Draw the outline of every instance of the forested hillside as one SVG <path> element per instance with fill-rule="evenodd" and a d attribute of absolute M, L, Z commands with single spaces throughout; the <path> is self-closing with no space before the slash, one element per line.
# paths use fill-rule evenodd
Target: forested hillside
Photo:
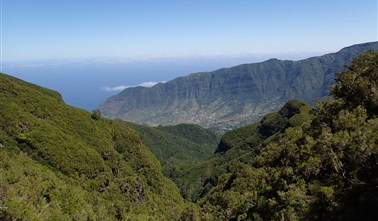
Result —
<path fill-rule="evenodd" d="M 186 162 L 190 162 L 194 163 L 205 160 L 212 156 L 220 140 L 220 136 L 212 132 L 197 125 L 183 124 L 172 126 L 166 126 L 150 127 L 127 122 L 128 125 L 140 134 L 141 140 L 144 145 L 148 147 L 161 162 L 163 167 L 170 168 L 171 164 L 179 161 L 183 163 Z"/>
<path fill-rule="evenodd" d="M 331 97 L 324 101 L 318 102 L 310 120 L 301 126 L 287 128 L 282 136 L 263 146 L 256 146 L 248 152 L 244 151 L 242 156 L 227 166 L 228 171 L 222 174 L 217 182 L 216 186 L 195 205 L 186 209 L 182 216 L 182 220 L 341 220 L 377 220 L 378 196 L 378 162 L 378 51 L 365 53 L 357 59 L 343 72 L 337 74 L 337 84 L 331 88 Z M 239 129 L 235 132 L 231 132 L 222 139 L 228 142 L 228 148 L 222 149 L 228 153 L 239 147 L 248 146 L 249 139 L 244 139 L 257 131 L 255 127 Z M 244 140 L 236 139 L 233 133 L 239 134 Z"/>
<path fill-rule="evenodd" d="M 122 121 L 115 121 L 103 118 L 96 112 L 92 113 L 66 105 L 58 93 L 17 79 L 4 74 L 0 74 L 0 220 L 157 220 L 174 220 L 178 218 L 184 204 L 178 189 L 173 182 L 163 176 L 160 163 L 146 147 L 142 145 L 136 132 L 131 129 Z"/>
<path fill-rule="evenodd" d="M 277 112 L 270 113 L 264 117 L 261 121 L 232 130 L 224 134 L 213 157 L 192 167 L 188 167 L 184 172 L 178 174 L 175 178 L 176 182 L 181 190 L 185 199 L 195 202 L 205 196 L 212 187 L 218 183 L 218 180 L 221 175 L 230 171 L 230 169 L 234 168 L 235 162 L 239 162 L 246 155 L 251 155 L 255 156 L 265 146 L 271 142 L 277 141 L 282 135 L 287 128 L 299 126 L 304 122 L 310 120 L 310 116 L 311 106 L 301 101 L 292 100 L 288 102 Z"/>
<path fill-rule="evenodd" d="M 141 142 L 150 149 L 161 163 L 164 175 L 174 181 L 178 187 L 184 186 L 187 181 L 179 178 L 187 175 L 188 171 L 197 167 L 214 155 L 215 150 L 219 144 L 220 136 L 212 132 L 197 125 L 183 124 L 172 126 L 167 126 L 149 127 L 127 122 L 128 125 L 140 134 Z M 189 198 L 186 188 L 180 188 L 181 193 L 185 198 Z"/>
<path fill-rule="evenodd" d="M 58 93 L 0 73 L 0 220 L 212 220 L 377 220 L 378 194 L 378 51 L 370 51 L 359 56 L 342 72 L 336 75 L 336 84 L 332 86 L 330 95 L 327 99 L 317 102 L 314 109 L 303 101 L 290 100 L 276 112 L 265 115 L 261 121 L 232 130 L 223 135 L 217 147 L 213 146 L 220 139 L 209 131 L 194 125 L 163 126 L 152 128 L 104 118 L 99 111 L 89 112 L 66 105 Z M 147 144 L 167 169 L 166 173 L 176 182 L 177 186 L 163 175 L 160 163 L 148 149 Z M 192 202 L 185 202 L 180 193 L 185 199 Z M 135 128 L 140 134 L 129 127 Z"/>

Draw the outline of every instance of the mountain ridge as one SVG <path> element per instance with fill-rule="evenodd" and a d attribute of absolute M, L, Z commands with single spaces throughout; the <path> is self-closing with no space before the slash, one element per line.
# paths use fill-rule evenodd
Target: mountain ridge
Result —
<path fill-rule="evenodd" d="M 164 125 L 171 125 L 183 123 L 189 123 L 198 124 L 207 128 L 227 129 L 248 124 L 256 121 L 268 112 L 276 111 L 288 100 L 297 99 L 312 103 L 328 94 L 328 88 L 334 81 L 335 74 L 340 71 L 357 55 L 368 50 L 378 50 L 378 42 L 370 42 L 346 47 L 337 52 L 298 61 L 271 59 L 259 63 L 243 64 L 229 68 L 224 68 L 209 72 L 202 72 L 194 73 L 184 77 L 180 77 L 162 84 L 158 84 L 151 88 L 129 88 L 101 103 L 99 107 L 104 116 L 112 118 L 119 118 L 141 124 L 146 124 L 151 126 Z"/>

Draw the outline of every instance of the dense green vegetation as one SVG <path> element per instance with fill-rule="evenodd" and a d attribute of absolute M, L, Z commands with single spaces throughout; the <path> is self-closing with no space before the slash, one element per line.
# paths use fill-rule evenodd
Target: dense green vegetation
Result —
<path fill-rule="evenodd" d="M 324 101 L 317 103 L 317 108 L 312 114 L 311 120 L 302 125 L 288 128 L 279 138 L 269 142 L 261 148 L 257 146 L 251 151 L 245 151 L 239 152 L 239 157 L 228 165 L 228 171 L 220 176 L 216 186 L 203 198 L 195 205 L 188 207 L 182 214 L 181 220 L 346 220 L 377 220 L 378 196 L 378 162 L 378 52 L 368 52 L 358 58 L 343 72 L 337 75 L 337 83 L 331 90 L 332 97 Z M 227 149 L 226 155 L 235 149 L 249 149 L 243 147 L 250 142 L 250 135 L 259 131 L 258 126 L 237 129 L 243 139 L 237 139 L 234 132 L 229 132 L 228 142 L 233 145 Z M 275 131 L 275 126 L 282 127 L 285 121 L 279 116 L 270 114 L 262 121 L 260 126 L 267 120 L 268 129 L 264 131 L 270 134 Z M 288 114 L 281 109 L 281 114 Z M 253 136 L 251 142 L 255 145 Z"/>
<path fill-rule="evenodd" d="M 224 134 L 213 157 L 193 167 L 188 167 L 175 177 L 176 183 L 180 184 L 180 189 L 184 192 L 183 196 L 188 200 L 195 202 L 206 195 L 213 186 L 217 184 L 219 176 L 232 170 L 236 162 L 238 162 L 246 156 L 255 155 L 268 143 L 279 139 L 284 131 L 289 127 L 298 126 L 302 123 L 310 120 L 310 116 L 311 106 L 301 101 L 292 100 L 288 102 L 276 113 L 271 113 L 265 116 L 261 121 L 239 128 L 230 131 Z"/>
<path fill-rule="evenodd" d="M 172 126 L 165 126 L 151 127 L 128 123 L 129 126 L 137 131 L 140 135 L 142 143 L 148 147 L 157 157 L 162 165 L 164 174 L 175 182 L 180 189 L 181 195 L 187 200 L 194 202 L 205 195 L 210 188 L 216 183 L 219 175 L 226 172 L 230 161 L 237 161 L 240 156 L 240 151 L 250 151 L 260 144 L 263 144 L 265 140 L 270 141 L 276 139 L 288 127 L 294 126 L 309 119 L 311 107 L 303 102 L 294 100 L 287 103 L 279 112 L 269 114 L 260 122 L 243 127 L 227 132 L 222 138 L 220 145 L 218 136 L 212 132 L 197 125 L 183 124 Z M 224 152 L 229 149 L 234 149 L 225 155 L 214 155 L 214 153 Z"/>
<path fill-rule="evenodd" d="M 121 121 L 103 118 L 97 109 L 91 113 L 66 105 L 58 93 L 0 73 L 0 220 L 359 220 L 377 220 L 378 194 L 378 51 L 371 51 L 363 54 L 353 61 L 346 70 L 336 75 L 336 84 L 331 89 L 331 97 L 317 103 L 315 110 L 302 101 L 290 100 L 277 112 L 265 115 L 261 121 L 232 130 L 223 135 L 216 150 L 215 145 L 220 139 L 209 131 L 194 125 L 162 126 L 151 128 Z M 164 172 L 173 179 L 177 185 L 164 176 L 158 158 L 163 164 Z M 145 146 L 146 144 L 155 153 L 158 160 Z M 184 198 L 194 202 L 185 204 L 180 192 Z"/>
<path fill-rule="evenodd" d="M 151 88 L 136 87 L 127 89 L 103 102 L 99 107 L 104 116 L 115 118 L 119 118 L 141 124 L 146 124 L 151 126 L 162 125 L 173 125 L 183 123 L 192 123 L 200 125 L 206 128 L 218 129 L 224 131 L 252 123 L 257 121 L 270 112 L 279 110 L 287 101 L 295 99 L 302 100 L 312 104 L 316 100 L 328 95 L 330 85 L 334 83 L 335 73 L 342 71 L 351 61 L 355 57 L 368 50 L 378 50 L 378 42 L 372 42 L 347 47 L 337 52 L 298 61 L 271 59 L 263 62 L 239 65 L 234 67 L 225 68 L 210 72 L 195 73 L 169 81 L 163 84 L 159 84 Z"/>
<path fill-rule="evenodd" d="M 140 134 L 142 143 L 150 149 L 161 162 L 163 167 L 169 168 L 173 161 L 192 162 L 203 161 L 212 156 L 219 142 L 220 137 L 214 133 L 197 125 L 186 124 L 182 124 L 174 126 L 166 126 L 150 127 L 127 122 L 128 125 Z"/>
<path fill-rule="evenodd" d="M 251 148 L 256 148 L 266 140 L 269 142 L 278 138 L 278 135 L 283 132 L 286 128 L 299 126 L 310 119 L 310 112 L 313 108 L 311 106 L 303 102 L 295 100 L 291 100 L 284 105 L 278 112 L 269 113 L 259 122 L 241 127 L 230 131 L 224 134 L 218 147 L 216 152 L 225 152 L 232 148 L 236 148 L 244 150 L 251 150 Z"/>
<path fill-rule="evenodd" d="M 122 121 L 114 121 L 103 118 L 97 110 L 92 113 L 66 105 L 59 94 L 53 91 L 37 86 L 0 73 L 0 220 L 146 220 L 150 219 L 165 220 L 177 219 L 184 205 L 178 189 L 173 182 L 163 176 L 160 164 L 153 155 L 140 141 L 139 136 Z"/>
<path fill-rule="evenodd" d="M 174 126 L 165 126 L 151 127 L 139 125 L 131 123 L 126 123 L 132 128 L 140 134 L 141 142 L 150 149 L 161 163 L 163 169 L 163 173 L 168 177 L 173 180 L 180 189 L 182 196 L 189 200 L 193 193 L 186 191 L 191 191 L 186 188 L 188 180 L 180 178 L 184 176 L 187 177 L 188 172 L 194 168 L 196 168 L 212 156 L 219 143 L 220 136 L 212 132 L 197 125 L 186 124 L 182 124 Z"/>

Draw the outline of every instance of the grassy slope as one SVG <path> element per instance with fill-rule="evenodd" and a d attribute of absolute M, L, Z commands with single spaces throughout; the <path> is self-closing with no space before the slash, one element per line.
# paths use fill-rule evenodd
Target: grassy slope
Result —
<path fill-rule="evenodd" d="M 174 219 L 182 208 L 183 202 L 178 190 L 173 183 L 162 175 L 160 163 L 146 147 L 142 145 L 137 134 L 124 123 L 101 118 L 97 120 L 92 118 L 89 112 L 66 105 L 58 93 L 17 79 L 4 74 L 0 74 L 0 150 L 1 154 L 0 203 L 0 218 L 7 220 L 17 219 L 38 220 L 60 220 L 75 219 L 80 220 L 93 219 L 110 220 L 130 218 L 134 220 L 143 220 L 154 217 L 158 219 Z"/>

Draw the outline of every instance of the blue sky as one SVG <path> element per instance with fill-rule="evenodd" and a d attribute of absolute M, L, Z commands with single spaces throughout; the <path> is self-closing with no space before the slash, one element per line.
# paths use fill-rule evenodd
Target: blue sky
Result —
<path fill-rule="evenodd" d="M 149 0 L 2 0 L 3 44 L 3 61 L 74 58 L 105 57 L 119 57 L 128 58 L 196 56 L 231 55 L 249 53 L 290 53 L 335 51 L 348 45 L 377 40 L 377 0 L 231 0 L 195 0 L 187 1 Z"/>
<path fill-rule="evenodd" d="M 92 110 L 102 101 L 126 87 L 140 85 L 152 85 L 144 82 L 163 82 L 195 72 L 208 71 L 240 64 L 257 62 L 274 57 L 282 59 L 300 59 L 337 51 L 346 46 L 377 40 L 377 0 L 371 0 L 193 0 L 187 1 L 175 0 L 5 0 L 0 0 L 2 7 L 1 19 L 2 23 L 2 58 L 1 69 L 6 73 L 36 84 L 59 91 L 68 104 Z"/>

